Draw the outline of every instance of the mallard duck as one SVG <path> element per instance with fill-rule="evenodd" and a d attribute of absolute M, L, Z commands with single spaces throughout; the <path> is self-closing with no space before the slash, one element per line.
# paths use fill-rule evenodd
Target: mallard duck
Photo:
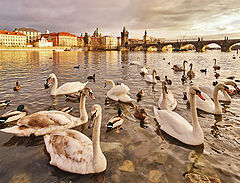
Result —
<path fill-rule="evenodd" d="M 91 113 L 91 117 L 93 121 L 89 124 L 89 128 L 93 127 L 92 142 L 88 137 L 81 133 L 75 130 L 68 129 L 63 131 L 57 131 L 50 134 L 44 136 L 44 140 L 47 152 L 50 154 L 51 159 L 50 164 L 57 167 L 62 170 L 65 171 L 80 174 L 90 174 L 103 172 L 107 166 L 107 162 L 105 157 L 101 150 L 100 143 L 100 133 L 102 114 L 102 109 L 100 105 L 96 104 L 92 107 Z"/>
<path fill-rule="evenodd" d="M 18 106 L 16 111 L 9 111 L 1 116 L 0 119 L 0 123 L 7 123 L 16 121 L 20 119 L 28 114 L 27 107 L 24 106 L 24 105 L 20 105 Z"/>
<path fill-rule="evenodd" d="M 87 79 L 94 80 L 95 80 L 95 74 L 92 75 L 94 76 L 88 76 Z"/>
<path fill-rule="evenodd" d="M 9 100 L 4 100 L 0 101 L 0 107 L 8 106 L 11 101 Z"/>
<path fill-rule="evenodd" d="M 79 69 L 80 67 L 80 65 L 76 66 L 74 66 L 74 68 Z"/>
<path fill-rule="evenodd" d="M 136 95 L 137 102 L 141 101 L 142 97 L 144 96 L 143 89 L 140 89 Z"/>
<path fill-rule="evenodd" d="M 206 74 L 207 70 L 207 68 L 203 69 L 200 69 L 200 73 L 201 72 Z"/>
<path fill-rule="evenodd" d="M 143 108 L 139 108 L 138 106 L 134 106 L 134 116 L 136 119 L 143 120 L 146 118 L 147 114 Z"/>
<path fill-rule="evenodd" d="M 109 120 L 107 124 L 107 128 L 110 129 L 116 128 L 117 129 L 117 133 L 119 133 L 119 127 L 122 125 L 123 121 L 123 117 L 121 108 L 119 108 L 118 111 L 118 116 L 114 116 Z"/>
<path fill-rule="evenodd" d="M 14 92 L 15 91 L 19 91 L 21 88 L 19 81 L 17 81 L 16 84 L 17 85 L 13 87 Z"/>
<path fill-rule="evenodd" d="M 172 85 L 172 81 L 170 79 L 169 80 L 167 76 L 165 76 L 165 81 L 166 81 L 168 85 Z"/>
<path fill-rule="evenodd" d="M 73 93 L 75 93 L 81 90 L 85 87 L 88 82 L 83 83 L 79 82 L 68 82 L 62 85 L 58 88 L 56 87 L 58 87 L 58 83 L 56 75 L 53 73 L 52 73 L 49 75 L 49 79 L 48 77 L 47 82 L 51 82 L 49 81 L 53 80 L 53 86 L 51 90 L 51 94 L 52 96 L 68 94 Z"/>
<path fill-rule="evenodd" d="M 89 88 L 84 88 L 81 92 L 81 96 L 79 106 L 79 113 L 80 113 L 79 117 L 75 117 L 71 115 L 61 111 L 40 111 L 26 116 L 22 118 L 17 122 L 17 126 L 9 127 L 10 128 L 1 129 L 1 131 L 8 133 L 14 134 L 18 136 L 29 136 L 33 134 L 33 135 L 38 136 L 44 135 L 52 132 L 56 130 L 64 130 L 66 129 L 75 127 L 88 122 L 88 117 L 85 106 L 86 96 L 92 97 L 90 98 L 95 99 L 93 95 L 92 90 Z"/>

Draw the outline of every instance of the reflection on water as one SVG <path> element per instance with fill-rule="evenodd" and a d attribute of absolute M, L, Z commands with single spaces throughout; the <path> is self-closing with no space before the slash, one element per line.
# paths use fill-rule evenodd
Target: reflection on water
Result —
<path fill-rule="evenodd" d="M 58 182 L 62 181 L 83 182 L 184 182 L 184 176 L 191 173 L 218 178 L 223 182 L 240 182 L 239 172 L 240 160 L 239 152 L 240 142 L 240 113 L 239 96 L 234 96 L 230 104 L 223 104 L 224 112 L 223 116 L 216 116 L 199 111 L 198 118 L 205 136 L 204 146 L 188 146 L 183 144 L 162 131 L 154 119 L 153 106 L 156 106 L 161 92 L 161 85 L 159 81 L 156 85 L 146 83 L 140 73 L 141 66 L 128 64 L 133 61 L 138 61 L 142 66 L 149 65 L 151 72 L 154 67 L 162 80 L 166 76 L 171 79 L 173 84 L 169 86 L 178 101 L 176 112 L 191 122 L 191 115 L 188 107 L 183 99 L 183 93 L 189 85 L 188 81 L 182 85 L 181 78 L 182 72 L 175 72 L 171 69 L 174 64 L 182 65 L 183 59 L 193 64 L 195 75 L 192 83 L 211 85 L 216 79 L 216 73 L 213 69 L 213 58 L 216 58 L 221 68 L 218 72 L 218 81 L 223 81 L 229 76 L 235 76 L 236 79 L 240 79 L 240 61 L 232 58 L 232 53 L 223 53 L 216 51 L 211 51 L 203 53 L 188 52 L 182 53 L 136 52 L 119 52 L 115 51 L 103 52 L 74 52 L 30 51 L 0 51 L 0 100 L 6 99 L 11 100 L 11 105 L 5 108 L 0 108 L 0 115 L 10 110 L 15 110 L 20 103 L 26 105 L 30 113 L 51 108 L 59 110 L 67 106 L 73 106 L 73 116 L 79 116 L 79 106 L 77 102 L 66 101 L 64 96 L 50 97 L 50 89 L 44 89 L 44 84 L 49 74 L 55 72 L 60 85 L 66 82 L 75 81 L 86 82 L 88 76 L 96 75 L 95 82 L 89 80 L 88 86 L 92 88 L 96 101 L 86 98 L 86 108 L 88 112 L 94 103 L 100 104 L 103 108 L 103 115 L 101 133 L 102 148 L 108 162 L 107 170 L 101 174 L 87 175 L 78 175 L 64 172 L 49 164 L 49 156 L 46 151 L 42 137 L 32 137 L 28 138 L 18 137 L 0 132 L 0 182 Z M 132 105 L 106 100 L 106 94 L 109 88 L 104 88 L 105 79 L 111 79 L 116 83 L 123 83 L 129 86 L 131 98 L 135 98 L 138 90 L 143 89 L 145 94 L 140 101 L 134 101 Z M 116 129 L 107 132 L 106 125 L 109 119 L 116 114 L 119 107 L 123 110 L 124 121 L 120 133 L 116 133 Z M 145 109 L 148 116 L 144 121 L 137 120 L 133 115 L 134 111 L 133 105 L 138 105 Z M 76 128 L 91 138 L 91 131 L 86 128 L 87 124 Z M 18 93 L 12 89 L 17 80 L 21 83 L 21 89 Z M 203 68 L 207 68 L 206 74 L 199 71 Z M 79 65 L 79 70 L 73 67 Z M 2 124 L 0 128 L 5 128 Z"/>

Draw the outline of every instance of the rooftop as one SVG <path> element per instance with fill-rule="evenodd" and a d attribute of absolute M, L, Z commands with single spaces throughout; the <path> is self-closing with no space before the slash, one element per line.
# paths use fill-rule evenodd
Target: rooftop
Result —
<path fill-rule="evenodd" d="M 32 28 L 18 28 L 13 31 L 20 31 L 33 32 L 41 32 L 37 30 Z"/>
<path fill-rule="evenodd" d="M 17 35 L 26 36 L 26 35 L 19 32 L 18 32 L 4 31 L 0 30 L 0 34 L 14 35 Z"/>

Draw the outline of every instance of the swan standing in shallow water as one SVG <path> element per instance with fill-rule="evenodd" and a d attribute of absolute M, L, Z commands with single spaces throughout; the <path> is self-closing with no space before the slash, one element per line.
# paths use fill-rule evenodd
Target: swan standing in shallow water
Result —
<path fill-rule="evenodd" d="M 86 111 L 85 102 L 86 95 L 90 96 L 93 100 L 94 99 L 92 91 L 90 88 L 85 88 L 81 91 L 81 95 L 79 107 L 80 117 L 78 118 L 64 112 L 60 111 L 42 111 L 34 113 L 30 115 L 28 115 L 22 118 L 17 122 L 17 126 L 1 129 L 0 131 L 13 134 L 19 136 L 30 136 L 32 133 L 36 136 L 38 136 L 46 134 L 56 130 L 61 130 L 78 126 L 87 122 L 88 122 L 88 116 Z"/>
<path fill-rule="evenodd" d="M 151 75 L 146 75 L 145 77 L 145 81 L 151 83 L 156 84 L 157 82 L 156 77 L 155 79 L 156 71 L 154 68 L 153 71 Z"/>
<path fill-rule="evenodd" d="M 158 107 L 159 105 L 160 109 L 169 110 L 174 110 L 176 108 L 177 104 L 177 102 L 172 93 L 170 90 L 168 90 L 166 81 L 163 81 L 162 84 L 162 92 L 159 99 L 158 103 Z"/>
<path fill-rule="evenodd" d="M 227 102 L 231 102 L 231 98 L 228 93 L 224 90 L 219 90 L 222 92 L 218 93 L 218 97 L 219 101 Z M 213 96 L 214 86 L 199 86 L 199 87 L 201 90 L 202 91 L 208 95 L 212 100 L 213 98 Z M 232 85 L 238 92 L 239 90 L 239 88 L 238 88 L 236 83 L 233 81 L 225 81 L 224 84 L 227 85 Z"/>
<path fill-rule="evenodd" d="M 111 89 L 107 92 L 107 97 L 108 97 L 113 100 L 118 101 L 129 103 L 133 101 L 133 99 L 128 96 L 130 90 L 128 86 L 122 83 L 120 84 L 122 85 L 119 85 L 115 86 L 115 83 L 111 80 L 106 80 L 105 84 L 104 88 L 105 87 L 109 84 L 111 85 Z"/>
<path fill-rule="evenodd" d="M 51 79 L 53 80 L 53 85 L 51 90 L 51 94 L 52 96 L 61 95 L 72 93 L 73 93 L 77 92 L 81 90 L 85 87 L 88 82 L 83 83 L 79 82 L 68 82 L 62 85 L 58 88 L 57 89 L 58 85 L 58 81 L 56 75 L 53 73 L 52 72 L 49 76 L 48 80 L 47 78 L 47 84 L 46 82 L 45 86 L 49 84 L 48 83 L 52 80 Z"/>
<path fill-rule="evenodd" d="M 105 170 L 107 166 L 107 162 L 105 157 L 101 150 L 100 143 L 100 132 L 102 116 L 102 110 L 100 105 L 96 104 L 93 105 L 91 113 L 93 122 L 88 126 L 90 127 L 94 126 L 93 129 L 92 142 L 88 137 L 81 133 L 75 130 L 57 131 L 51 134 L 44 136 L 44 140 L 47 150 L 50 155 L 51 159 L 50 164 L 56 166 L 62 170 L 69 172 L 80 174 L 84 174 L 99 173 Z"/>
<path fill-rule="evenodd" d="M 205 112 L 213 114 L 220 115 L 222 114 L 222 109 L 218 99 L 218 91 L 220 90 L 224 90 L 229 93 L 231 93 L 228 88 L 227 86 L 222 83 L 220 83 L 216 85 L 213 91 L 213 102 L 211 99 L 206 93 L 202 92 L 202 95 L 205 99 L 205 101 L 199 100 L 199 98 L 196 99 L 197 108 Z M 189 97 L 189 92 L 188 95 Z"/>
<path fill-rule="evenodd" d="M 204 141 L 204 135 L 202 130 L 199 124 L 197 116 L 196 103 L 196 99 L 195 95 L 197 95 L 202 99 L 204 100 L 198 87 L 194 86 L 189 87 L 190 99 L 190 108 L 192 119 L 192 125 L 185 119 L 177 113 L 169 110 L 159 110 L 154 107 L 154 111 L 155 117 L 157 121 L 160 125 L 161 126 L 160 128 L 168 134 L 173 137 L 186 144 L 191 145 L 199 145 L 203 143 Z"/>

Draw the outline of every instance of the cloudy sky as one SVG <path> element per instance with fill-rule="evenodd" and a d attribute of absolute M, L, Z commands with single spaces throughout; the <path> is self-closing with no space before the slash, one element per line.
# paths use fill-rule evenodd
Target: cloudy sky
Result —
<path fill-rule="evenodd" d="M 78 35 L 85 32 L 92 34 L 96 27 L 99 27 L 101 31 L 104 35 L 109 35 L 120 36 L 120 32 L 125 25 L 128 30 L 131 37 L 142 37 L 146 28 L 149 36 L 171 39 L 179 39 L 200 36 L 217 35 L 222 38 L 226 35 L 240 38 L 240 24 L 240 4 L 239 0 L 0 0 L 0 29 L 4 29 L 11 30 L 15 28 L 26 27 L 31 27 L 39 30 L 43 32 L 48 29 L 52 32 L 56 32 L 67 31 Z"/>

